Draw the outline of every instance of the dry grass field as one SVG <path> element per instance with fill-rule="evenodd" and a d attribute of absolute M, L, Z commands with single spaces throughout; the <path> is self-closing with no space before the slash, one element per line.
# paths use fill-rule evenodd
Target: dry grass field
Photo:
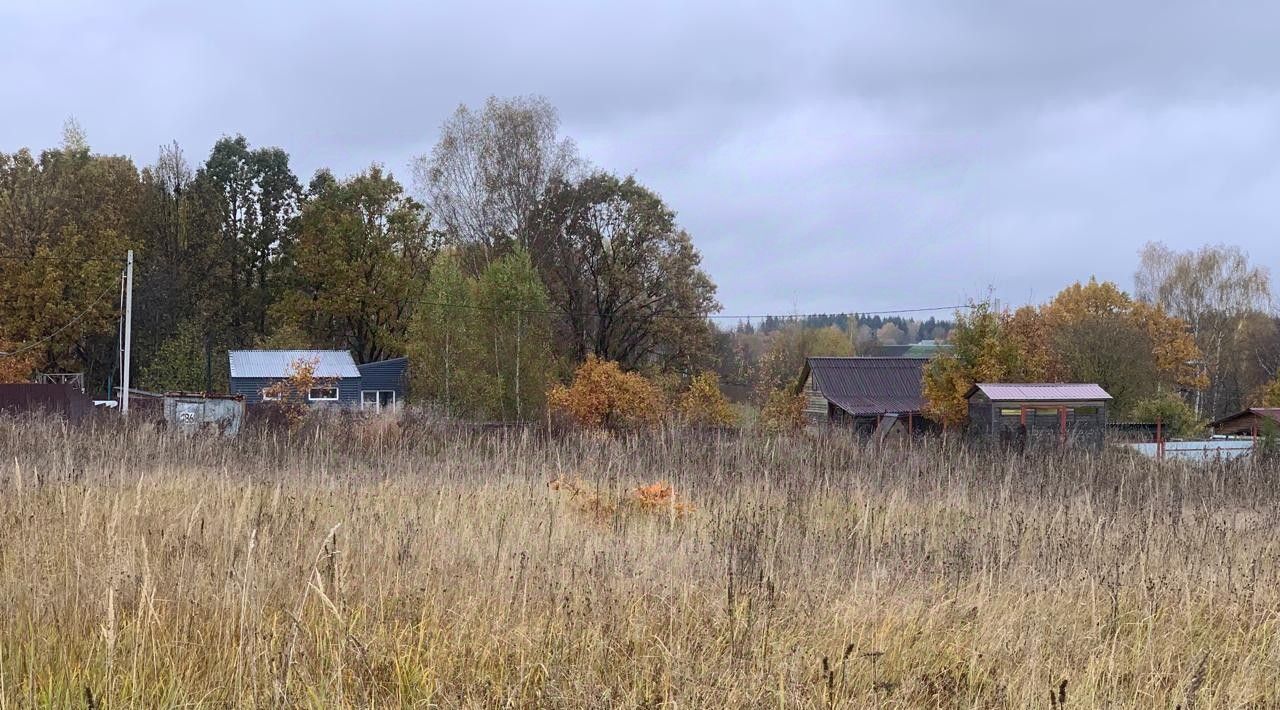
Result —
<path fill-rule="evenodd" d="M 233 441 L 182 438 L 147 426 L 68 429 L 50 422 L 0 422 L 0 707 L 279 707 L 1172 708 L 1280 707 L 1280 560 L 1276 534 L 1280 497 L 1276 471 L 1253 465 L 1194 469 L 1114 458 L 989 458 L 932 444 L 903 449 L 866 447 L 844 439 L 695 436 L 672 431 L 636 437 L 575 436 L 551 440 L 524 432 L 468 433 L 390 426 L 321 426 L 291 436 L 254 433 Z"/>

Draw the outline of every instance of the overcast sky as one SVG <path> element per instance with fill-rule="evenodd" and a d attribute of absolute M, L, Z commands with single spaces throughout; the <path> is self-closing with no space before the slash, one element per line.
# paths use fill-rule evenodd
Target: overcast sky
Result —
<path fill-rule="evenodd" d="M 318 166 L 346 175 L 379 161 L 408 184 L 410 158 L 431 148 L 443 119 L 460 103 L 479 105 L 487 95 L 543 94 L 559 109 L 565 133 L 600 168 L 635 176 L 664 197 L 696 240 L 727 313 L 831 312 L 950 305 L 993 289 L 1006 302 L 1041 301 L 1074 280 L 1096 276 L 1130 286 L 1138 249 L 1149 239 L 1188 249 L 1210 241 L 1239 244 L 1267 267 L 1280 259 L 1276 204 L 1280 193 L 1280 3 L 1235 3 L 1230 13 L 1201 2 L 802 2 L 793 7 L 740 0 L 552 3 L 209 0 L 204 3 L 7 0 L 0 10 L 0 151 L 55 146 L 66 117 L 77 117 L 96 152 L 129 154 L 142 165 L 153 161 L 161 144 L 176 139 L 197 164 L 220 135 L 242 133 L 255 145 L 283 146 L 304 182 Z"/>

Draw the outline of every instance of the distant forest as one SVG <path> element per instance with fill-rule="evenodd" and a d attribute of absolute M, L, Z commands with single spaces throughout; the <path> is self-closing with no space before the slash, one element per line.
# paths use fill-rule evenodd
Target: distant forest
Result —
<path fill-rule="evenodd" d="M 796 325 L 811 329 L 834 327 L 846 332 L 853 330 L 871 334 L 879 333 L 886 324 L 891 324 L 903 335 L 891 344 L 907 344 L 927 340 L 944 340 L 954 323 L 950 320 L 939 320 L 933 316 L 923 321 L 897 315 L 868 315 L 856 313 L 836 314 L 814 314 L 793 318 L 769 316 L 762 320 L 759 326 L 744 324 L 743 329 L 747 332 L 771 333 Z"/>

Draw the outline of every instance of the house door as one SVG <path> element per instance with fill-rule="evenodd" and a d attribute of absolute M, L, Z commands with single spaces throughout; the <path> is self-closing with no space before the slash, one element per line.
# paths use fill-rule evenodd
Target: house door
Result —
<path fill-rule="evenodd" d="M 390 390 L 364 390 L 361 394 L 361 408 L 380 411 L 386 409 L 392 409 L 395 405 L 395 392 Z"/>

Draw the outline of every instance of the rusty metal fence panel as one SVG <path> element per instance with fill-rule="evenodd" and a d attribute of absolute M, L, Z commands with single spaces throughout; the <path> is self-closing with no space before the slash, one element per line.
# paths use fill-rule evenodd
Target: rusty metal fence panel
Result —
<path fill-rule="evenodd" d="M 242 428 L 245 412 L 245 404 L 241 398 L 209 395 L 192 395 L 178 393 L 164 395 L 164 417 L 168 425 L 178 431 L 188 434 L 192 434 L 203 431 L 214 432 L 230 437 L 238 434 Z"/>

